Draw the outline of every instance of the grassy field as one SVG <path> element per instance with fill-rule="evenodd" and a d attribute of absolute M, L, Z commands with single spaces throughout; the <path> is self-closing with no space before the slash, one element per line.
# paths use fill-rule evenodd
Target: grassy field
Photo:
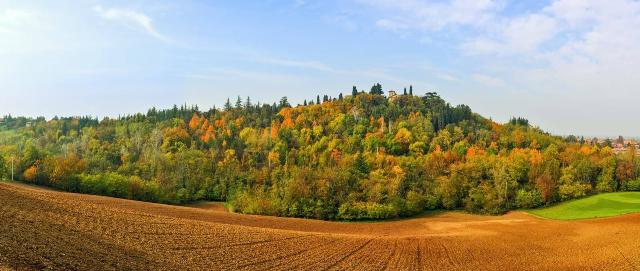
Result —
<path fill-rule="evenodd" d="M 535 215 L 547 218 L 565 220 L 569 220 L 595 218 L 608 217 L 632 213 L 640 212 L 640 192 L 620 192 L 618 193 L 613 193 L 601 194 L 560 204 L 555 206 L 541 209 L 531 210 L 529 212 Z"/>

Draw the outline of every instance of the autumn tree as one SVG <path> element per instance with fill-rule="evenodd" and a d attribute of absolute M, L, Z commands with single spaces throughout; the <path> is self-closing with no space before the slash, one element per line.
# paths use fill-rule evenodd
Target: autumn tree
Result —
<path fill-rule="evenodd" d="M 166 109 L 153 108 L 142 113 L 98 120 L 93 117 L 58 117 L 48 120 L 42 118 L 4 117 L 0 125 L 0 153 L 6 166 L 10 152 L 15 159 L 16 179 L 72 191 L 168 203 L 183 203 L 201 199 L 226 201 L 236 212 L 329 219 L 374 219 L 413 215 L 427 209 L 465 209 L 470 212 L 498 214 L 514 208 L 532 208 L 599 192 L 640 189 L 635 151 L 617 155 L 610 148 L 548 134 L 521 118 L 502 124 L 475 114 L 467 105 L 451 105 L 434 92 L 414 97 L 412 85 L 392 102 L 382 94 L 382 86 L 376 82 L 369 93 L 361 92 L 354 86 L 350 97 L 323 95 L 324 104 L 318 95 L 310 102 L 305 99 L 302 106 L 291 107 L 286 97 L 272 103 L 256 103 L 238 98 L 234 106 L 227 98 L 223 110 L 213 108 L 203 111 L 196 106 L 181 105 Z"/>

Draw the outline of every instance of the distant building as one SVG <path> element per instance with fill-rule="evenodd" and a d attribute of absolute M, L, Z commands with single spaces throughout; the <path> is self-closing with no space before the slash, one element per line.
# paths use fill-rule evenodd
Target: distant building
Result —
<path fill-rule="evenodd" d="M 625 140 L 624 139 L 622 136 L 619 136 L 617 140 L 616 139 L 615 143 L 618 144 L 624 145 Z"/>
<path fill-rule="evenodd" d="M 397 98 L 397 93 L 393 90 L 389 90 L 388 93 L 388 98 L 393 101 Z"/>

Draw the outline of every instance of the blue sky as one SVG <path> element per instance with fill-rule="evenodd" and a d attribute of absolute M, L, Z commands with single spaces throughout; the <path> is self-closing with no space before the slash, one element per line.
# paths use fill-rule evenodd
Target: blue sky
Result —
<path fill-rule="evenodd" d="M 559 134 L 639 136 L 640 127 L 635 124 L 640 111 L 640 76 L 635 75 L 640 62 L 640 2 L 629 0 L 593 1 L 589 0 L 517 1 L 493 0 L 375 0 L 187 1 L 5 1 L 0 5 L 0 114 L 40 116 L 77 115 L 117 116 L 122 113 L 143 112 L 153 106 L 162 108 L 177 104 L 197 104 L 204 108 L 223 104 L 227 97 L 250 96 L 254 101 L 273 102 L 286 95 L 295 103 L 322 93 L 335 96 L 340 92 L 349 93 L 352 85 L 367 89 L 377 81 L 386 89 L 400 89 L 412 83 L 416 94 L 435 90 L 451 102 L 468 104 L 477 112 L 501 122 L 513 116 L 523 116 L 544 129 Z"/>

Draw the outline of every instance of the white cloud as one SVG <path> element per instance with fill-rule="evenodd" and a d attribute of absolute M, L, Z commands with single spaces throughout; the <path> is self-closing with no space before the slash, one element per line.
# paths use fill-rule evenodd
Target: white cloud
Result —
<path fill-rule="evenodd" d="M 463 44 L 461 47 L 465 52 L 472 54 L 487 54 L 491 53 L 506 54 L 529 52 L 535 51 L 542 44 L 552 39 L 559 31 L 559 27 L 556 19 L 543 14 L 533 14 L 502 21 L 504 22 L 495 26 L 495 30 L 487 30 L 488 33 L 472 39 Z M 496 38 L 491 38 L 486 36 L 493 36 Z"/>
<path fill-rule="evenodd" d="M 64 35 L 58 28 L 58 22 L 54 16 L 51 16 L 42 10 L 34 8 L 8 8 L 4 9 L 0 6 L 0 57 L 2 64 L 0 70 L 5 69 L 12 69 L 16 68 L 6 64 L 12 60 L 19 62 L 24 62 L 17 60 L 19 55 L 25 54 L 27 56 L 37 53 L 57 51 L 72 47 L 73 45 L 68 44 L 70 35 Z M 61 36 L 66 38 L 63 44 Z"/>
<path fill-rule="evenodd" d="M 510 48 L 521 51 L 528 51 L 536 49 L 540 44 L 552 38 L 558 32 L 558 26 L 555 19 L 545 15 L 537 14 L 533 14 L 528 16 L 517 18 L 511 21 L 507 26 L 503 32 L 504 37 Z"/>
<path fill-rule="evenodd" d="M 29 11 L 18 9 L 7 9 L 0 12 L 0 33 L 19 32 L 26 27 L 30 27 L 37 23 L 37 19 L 35 15 Z"/>
<path fill-rule="evenodd" d="M 170 40 L 158 32 L 155 28 L 152 23 L 152 18 L 145 14 L 135 11 L 127 9 L 109 8 L 106 9 L 100 6 L 95 6 L 94 9 L 98 14 L 100 16 L 106 19 L 123 23 L 127 25 L 135 27 L 140 29 L 149 35 L 164 42 L 168 42 Z"/>
<path fill-rule="evenodd" d="M 510 18 L 504 18 L 491 29 L 486 29 L 462 47 L 465 52 L 478 54 L 479 69 L 490 70 L 507 88 L 520 90 L 529 95 L 523 114 L 537 116 L 545 123 L 545 127 L 556 132 L 602 135 L 607 133 L 638 134 L 640 130 L 635 126 L 624 124 L 633 122 L 633 116 L 638 115 L 637 103 L 639 99 L 640 79 L 635 72 L 640 62 L 640 2 L 631 0 L 592 1 L 588 0 L 556 0 L 542 9 Z M 495 83 L 489 77 L 473 76 L 474 80 L 485 85 Z M 558 114 L 566 117 L 561 120 L 555 119 Z M 540 112 L 540 106 L 544 106 L 544 112 Z"/>
<path fill-rule="evenodd" d="M 376 24 L 383 29 L 397 30 L 398 27 L 432 31 L 440 30 L 446 27 L 462 25 L 481 25 L 488 21 L 493 17 L 495 12 L 502 7 L 496 0 L 455 0 L 444 2 L 409 0 L 357 0 L 361 3 L 378 8 L 384 11 L 383 18 L 379 20 Z"/>
<path fill-rule="evenodd" d="M 573 91 L 577 93 L 589 91 L 595 92 L 616 85 L 621 92 L 631 93 L 640 88 L 640 79 L 633 73 L 640 63 L 640 2 L 632 0 L 553 0 L 546 6 L 536 10 L 528 10 L 524 13 L 506 16 L 500 13 L 504 2 L 487 0 L 475 1 L 458 0 L 438 1 L 400 0 L 361 0 L 363 4 L 369 5 L 381 10 L 375 26 L 388 31 L 401 32 L 412 29 L 424 32 L 416 42 L 427 43 L 432 40 L 431 33 L 438 33 L 447 36 L 452 34 L 447 27 L 459 27 L 465 29 L 457 34 L 459 39 L 454 38 L 448 41 L 465 53 L 479 57 L 475 68 L 479 70 L 489 70 L 494 76 L 478 74 L 472 75 L 473 80 L 485 85 L 517 87 L 528 86 L 534 90 L 542 79 L 546 87 L 566 92 Z M 509 78 L 509 84 L 502 78 Z"/>

